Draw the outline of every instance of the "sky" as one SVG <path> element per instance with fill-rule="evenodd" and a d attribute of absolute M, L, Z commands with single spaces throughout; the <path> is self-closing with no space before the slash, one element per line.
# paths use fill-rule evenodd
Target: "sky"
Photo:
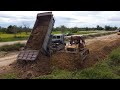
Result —
<path fill-rule="evenodd" d="M 97 27 L 95 26 L 99 25 L 103 27 L 106 25 L 108 25 L 120 27 L 120 11 L 52 11 L 52 12 L 54 16 L 55 22 L 54 27 L 59 27 L 57 26 L 65 25 L 67 27 Z M 46 12 L 50 12 L 48 11 L 0 11 L 0 26 L 3 27 L 9 27 L 7 26 L 12 25 L 23 26 L 23 24 L 27 25 L 28 27 L 33 28 L 36 18 L 37 14 L 39 13 Z"/>

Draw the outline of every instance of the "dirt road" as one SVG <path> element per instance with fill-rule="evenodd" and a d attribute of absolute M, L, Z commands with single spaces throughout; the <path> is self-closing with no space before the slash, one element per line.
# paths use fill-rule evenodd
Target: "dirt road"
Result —
<path fill-rule="evenodd" d="M 112 35 L 100 36 L 102 37 L 97 37 L 90 39 L 86 39 L 86 45 L 88 45 L 92 43 L 100 40 L 101 41 L 106 41 L 104 42 L 108 41 L 107 42 L 113 41 L 120 38 L 120 36 L 116 34 L 110 34 Z"/>
<path fill-rule="evenodd" d="M 109 43 L 107 42 L 113 41 L 119 39 L 120 39 L 120 36 L 116 34 L 112 34 L 110 35 L 98 37 L 96 37 L 92 39 L 86 39 L 86 46 L 88 46 L 91 51 L 92 49 L 91 45 L 90 47 L 89 45 L 93 43 L 94 44 L 95 42 L 96 45 L 100 43 L 97 42 L 102 41 L 105 43 Z M 19 52 L 12 52 L 14 53 L 10 53 L 3 57 L 4 56 L 1 57 L 0 55 L 0 67 L 6 66 L 10 64 L 14 61 L 15 61 L 17 56 Z M 18 42 L 24 43 L 27 41 L 18 41 L 14 42 L 10 42 L 0 43 L 0 47 L 2 45 L 8 44 L 12 44 Z"/>
<path fill-rule="evenodd" d="M 11 52 L 13 53 L 8 52 L 10 53 L 5 53 L 1 55 L 0 60 L 0 67 L 7 66 L 16 60 L 16 58 L 19 52 Z"/>

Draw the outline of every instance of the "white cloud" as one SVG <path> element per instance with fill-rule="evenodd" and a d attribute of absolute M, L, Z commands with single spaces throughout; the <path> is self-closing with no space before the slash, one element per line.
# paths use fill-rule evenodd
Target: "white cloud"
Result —
<path fill-rule="evenodd" d="M 57 26 L 64 25 L 68 27 L 76 27 L 74 26 L 83 27 L 96 27 L 96 25 L 102 25 L 100 26 L 109 25 L 116 26 L 120 27 L 120 11 L 52 11 L 55 19 L 55 27 Z M 10 25 L 10 24 L 15 25 L 22 25 L 23 22 L 28 23 L 30 27 L 34 27 L 33 26 L 35 22 L 37 13 L 47 12 L 49 11 L 0 11 L 0 26 L 6 26 L 6 27 Z"/>

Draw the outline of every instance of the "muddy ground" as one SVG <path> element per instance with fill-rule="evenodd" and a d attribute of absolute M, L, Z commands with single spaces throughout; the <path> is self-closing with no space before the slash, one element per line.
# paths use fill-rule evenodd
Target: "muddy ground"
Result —
<path fill-rule="evenodd" d="M 89 48 L 90 52 L 90 54 L 87 58 L 84 63 L 84 66 L 82 67 L 87 67 L 91 66 L 103 59 L 107 57 L 107 56 L 111 51 L 119 46 L 120 46 L 120 36 L 116 34 L 112 34 L 110 35 L 98 37 L 91 39 L 86 39 L 86 47 Z M 11 52 L 13 53 L 9 52 L 11 53 L 7 52 L 9 53 L 4 52 L 0 52 L 1 53 L 0 56 L 0 73 L 3 73 L 7 71 L 8 70 L 10 70 L 10 66 L 9 65 L 15 61 L 16 61 L 16 58 L 19 52 Z"/>

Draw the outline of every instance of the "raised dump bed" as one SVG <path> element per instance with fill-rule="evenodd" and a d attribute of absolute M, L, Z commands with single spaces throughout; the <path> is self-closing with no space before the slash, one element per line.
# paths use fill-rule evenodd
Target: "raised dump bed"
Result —
<path fill-rule="evenodd" d="M 45 13 L 41 13 L 37 14 L 37 16 L 35 24 L 28 40 L 25 46 L 25 47 L 24 51 L 21 51 L 20 54 L 19 54 L 17 59 L 20 60 L 33 60 L 33 61 L 37 59 L 37 57 L 41 51 L 47 54 L 47 52 L 49 52 L 47 49 L 49 41 L 50 37 L 49 39 L 53 26 L 54 26 L 54 19 L 52 13 L 53 12 L 47 12 Z M 35 56 L 34 54 L 29 55 L 27 54 L 28 52 L 33 53 L 35 50 L 36 52 Z M 29 58 L 29 57 L 35 57 L 30 59 Z M 21 56 L 22 54 L 22 58 Z"/>

